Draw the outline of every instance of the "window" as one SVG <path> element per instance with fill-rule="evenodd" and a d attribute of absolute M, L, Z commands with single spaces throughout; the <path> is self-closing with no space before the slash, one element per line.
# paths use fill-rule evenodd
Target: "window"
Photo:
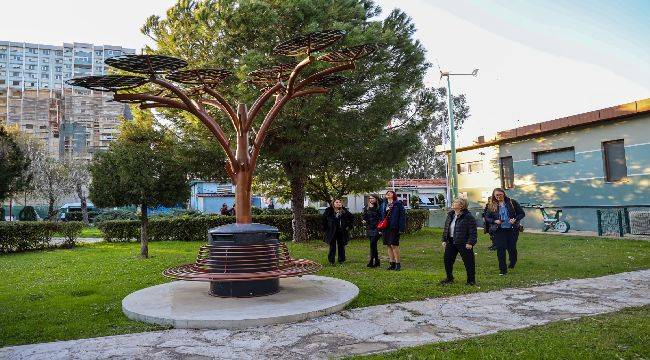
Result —
<path fill-rule="evenodd" d="M 44 71 L 49 71 L 49 66 L 47 65 L 43 65 L 41 70 Z"/>
<path fill-rule="evenodd" d="M 501 182 L 502 188 L 506 189 L 510 189 L 514 188 L 514 179 L 513 158 L 510 156 L 506 157 L 501 157 L 500 162 L 500 166 Z"/>
<path fill-rule="evenodd" d="M 627 177 L 627 171 L 624 141 L 623 139 L 618 140 L 603 142 L 602 145 L 605 178 L 607 182 L 614 182 L 622 180 Z"/>
<path fill-rule="evenodd" d="M 459 174 L 464 173 L 470 173 L 479 172 L 483 171 L 483 162 L 481 161 L 475 161 L 471 162 L 461 163 L 457 165 L 457 170 Z"/>
<path fill-rule="evenodd" d="M 42 52 L 44 55 L 50 55 L 50 50 L 48 49 L 43 49 Z"/>
<path fill-rule="evenodd" d="M 533 159 L 534 165 L 539 166 L 571 162 L 575 162 L 575 151 L 574 147 L 569 147 L 565 148 L 543 151 L 533 153 Z"/>

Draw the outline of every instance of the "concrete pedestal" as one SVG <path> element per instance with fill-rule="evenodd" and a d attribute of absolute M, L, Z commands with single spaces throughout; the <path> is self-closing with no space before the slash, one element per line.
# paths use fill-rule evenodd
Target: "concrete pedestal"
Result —
<path fill-rule="evenodd" d="M 300 321 L 330 314 L 341 310 L 358 296 L 359 290 L 354 284 L 340 279 L 310 275 L 304 277 L 280 279 L 280 291 L 269 296 L 245 298 L 227 298 L 217 297 L 209 295 L 210 285 L 204 282 L 175 281 L 139 290 L 125 297 L 122 302 L 122 309 L 129 319 L 164 325 L 170 325 L 176 328 L 215 329 L 233 329 Z"/>

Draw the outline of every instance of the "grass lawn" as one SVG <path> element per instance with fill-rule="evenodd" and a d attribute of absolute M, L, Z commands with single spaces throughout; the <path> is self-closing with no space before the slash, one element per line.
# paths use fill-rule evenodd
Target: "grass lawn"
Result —
<path fill-rule="evenodd" d="M 571 321 L 563 321 L 525 329 L 500 332 L 492 335 L 445 343 L 440 343 L 405 349 L 383 354 L 353 358 L 362 360 L 398 359 L 552 359 L 650 359 L 650 342 L 647 337 L 650 332 L 650 306 L 626 309 L 615 313 L 583 318 Z"/>
<path fill-rule="evenodd" d="M 78 238 L 103 238 L 103 234 L 102 233 L 98 228 L 92 227 L 87 227 L 83 228 L 81 233 Z M 53 237 L 63 237 L 64 235 L 60 233 L 54 233 Z"/>
<path fill-rule="evenodd" d="M 167 281 L 161 274 L 164 268 L 195 260 L 199 243 L 177 242 L 150 242 L 150 259 L 138 259 L 139 245 L 135 243 L 102 243 L 81 245 L 73 249 L 0 255 L 0 346 L 12 345 L 118 334 L 160 329 L 161 327 L 128 320 L 121 312 L 121 299 L 133 291 Z M 403 272 L 389 272 L 383 269 L 389 264 L 384 263 L 380 269 L 369 269 L 365 267 L 368 252 L 366 240 L 354 240 L 348 247 L 348 262 L 344 265 L 326 266 L 319 274 L 350 280 L 360 288 L 360 295 L 349 307 L 358 307 L 514 287 L 520 287 L 562 279 L 592 277 L 639 269 L 650 268 L 650 242 L 528 234 L 522 234 L 519 243 L 520 260 L 516 268 L 505 277 L 499 277 L 495 253 L 487 250 L 489 241 L 483 234 L 477 247 L 477 279 L 479 287 L 464 286 L 464 270 L 460 258 L 457 263 L 456 276 L 459 281 L 455 285 L 442 287 L 436 284 L 444 275 L 439 229 L 424 229 L 418 233 L 402 238 Z M 316 241 L 305 244 L 289 244 L 293 257 L 304 257 L 326 263 L 326 246 L 321 242 Z"/>

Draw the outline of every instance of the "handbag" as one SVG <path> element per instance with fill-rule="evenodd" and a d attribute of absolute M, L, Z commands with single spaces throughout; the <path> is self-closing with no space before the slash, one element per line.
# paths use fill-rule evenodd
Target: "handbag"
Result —
<path fill-rule="evenodd" d="M 387 228 L 389 223 L 389 218 L 392 208 L 393 205 L 390 205 L 387 210 L 386 213 L 385 217 L 377 224 L 377 229 L 379 230 L 383 230 Z"/>

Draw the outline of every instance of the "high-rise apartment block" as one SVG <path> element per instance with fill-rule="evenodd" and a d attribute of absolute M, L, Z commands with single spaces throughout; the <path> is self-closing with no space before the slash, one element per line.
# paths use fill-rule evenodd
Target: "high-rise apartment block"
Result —
<path fill-rule="evenodd" d="M 65 81 L 75 77 L 106 74 L 107 68 L 104 63 L 104 59 L 125 54 L 134 54 L 136 50 L 113 46 L 98 46 L 82 43 L 65 44 L 58 46 L 0 41 L 0 124 L 17 127 L 22 131 L 31 134 L 44 141 L 52 155 L 58 158 L 83 158 L 88 159 L 97 151 L 106 149 L 108 144 L 117 137 L 120 116 L 130 117 L 130 111 L 127 105 L 111 101 L 111 95 L 66 85 Z"/>

